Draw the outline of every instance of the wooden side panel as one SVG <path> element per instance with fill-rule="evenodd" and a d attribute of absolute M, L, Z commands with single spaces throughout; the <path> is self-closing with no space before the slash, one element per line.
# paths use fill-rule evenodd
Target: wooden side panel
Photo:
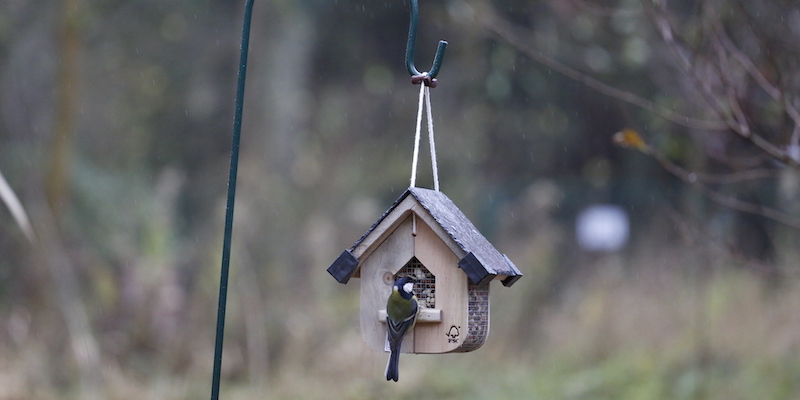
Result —
<path fill-rule="evenodd" d="M 364 258 L 359 269 L 361 281 L 361 305 L 360 316 L 362 337 L 370 349 L 378 351 L 386 351 L 386 324 L 381 319 L 381 310 L 385 313 L 386 303 L 395 275 L 412 257 L 416 257 L 436 277 L 436 309 L 441 311 L 435 320 L 419 323 L 404 341 L 402 351 L 416 353 L 442 353 L 460 351 L 469 335 L 468 317 L 469 293 L 467 276 L 458 266 L 459 257 L 452 250 L 453 244 L 442 240 L 440 227 L 434 223 L 433 227 L 429 225 L 429 217 L 423 209 L 419 215 L 411 203 L 402 213 L 394 218 L 400 218 L 392 222 L 390 217 L 386 219 L 386 225 L 378 227 L 374 233 L 377 240 L 372 241 L 373 245 L 381 244 L 373 249 L 362 249 Z"/>
<path fill-rule="evenodd" d="M 443 353 L 453 351 L 459 348 L 467 334 L 468 324 L 467 312 L 468 300 L 467 277 L 457 266 L 459 259 L 422 218 L 416 218 L 415 254 L 418 260 L 436 276 L 436 308 L 442 310 L 442 322 L 434 324 L 420 324 L 415 327 L 414 348 L 416 353 Z"/>
<path fill-rule="evenodd" d="M 361 268 L 360 296 L 361 300 L 360 317 L 362 338 L 371 349 L 384 352 L 386 339 L 386 325 L 379 320 L 379 310 L 386 310 L 386 303 L 394 280 L 394 276 L 414 255 L 414 238 L 412 234 L 412 218 L 409 216 L 397 225 L 397 228 L 390 232 L 386 232 L 382 245 L 374 250 L 362 263 Z M 413 333 L 404 340 L 402 350 L 406 352 L 414 352 Z"/>

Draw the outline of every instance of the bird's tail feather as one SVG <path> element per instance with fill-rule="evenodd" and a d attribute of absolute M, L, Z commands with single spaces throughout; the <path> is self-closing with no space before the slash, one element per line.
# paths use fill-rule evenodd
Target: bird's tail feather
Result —
<path fill-rule="evenodd" d="M 387 381 L 392 380 L 397 382 L 399 377 L 399 356 L 400 352 L 396 350 L 395 351 L 391 351 L 389 359 L 387 365 L 385 373 Z"/>

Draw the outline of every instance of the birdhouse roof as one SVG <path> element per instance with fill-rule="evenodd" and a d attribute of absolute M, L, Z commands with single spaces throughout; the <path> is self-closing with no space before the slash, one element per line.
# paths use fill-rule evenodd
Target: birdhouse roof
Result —
<path fill-rule="evenodd" d="M 498 251 L 475 227 L 472 223 L 443 192 L 413 187 L 405 191 L 395 202 L 353 246 L 347 250 L 327 269 L 340 283 L 346 283 L 356 270 L 359 264 L 359 249 L 364 247 L 364 243 L 374 239 L 375 235 L 381 233 L 379 227 L 392 222 L 386 219 L 399 218 L 398 207 L 409 204 L 406 200 L 411 195 L 441 229 L 440 234 L 442 240 L 448 239 L 456 248 L 451 247 L 460 259 L 458 265 L 476 285 L 500 276 L 505 286 L 512 286 L 522 275 L 518 268 L 503 254 Z M 376 239 L 375 244 L 380 245 Z"/>

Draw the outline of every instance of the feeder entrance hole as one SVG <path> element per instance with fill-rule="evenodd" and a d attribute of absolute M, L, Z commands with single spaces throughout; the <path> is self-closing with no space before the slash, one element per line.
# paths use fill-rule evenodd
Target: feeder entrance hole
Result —
<path fill-rule="evenodd" d="M 398 272 L 395 276 L 395 280 L 402 277 L 409 277 L 415 281 L 414 288 L 414 292 L 417 297 L 419 307 L 432 309 L 436 308 L 436 282 L 434 274 L 429 271 L 416 257 L 412 257 Z"/>

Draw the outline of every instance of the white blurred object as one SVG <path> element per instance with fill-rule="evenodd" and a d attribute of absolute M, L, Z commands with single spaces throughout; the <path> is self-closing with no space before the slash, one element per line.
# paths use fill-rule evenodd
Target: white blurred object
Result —
<path fill-rule="evenodd" d="M 787 146 L 787 148 L 786 153 L 787 151 L 788 156 L 796 162 L 800 162 L 800 144 L 796 143 L 793 143 Z"/>
<path fill-rule="evenodd" d="M 0 172 L 0 203 L 4 203 L 30 243 L 35 243 L 36 239 L 28 214 L 17 196 L 2 174 Z"/>
<path fill-rule="evenodd" d="M 796 125 L 787 147 L 786 152 L 789 157 L 796 162 L 800 162 L 800 125 Z"/>
<path fill-rule="evenodd" d="M 629 235 L 629 219 L 626 211 L 618 206 L 604 204 L 590 206 L 578 214 L 576 224 L 576 234 L 579 245 L 586 250 L 612 252 L 621 249 L 627 242 Z"/>

